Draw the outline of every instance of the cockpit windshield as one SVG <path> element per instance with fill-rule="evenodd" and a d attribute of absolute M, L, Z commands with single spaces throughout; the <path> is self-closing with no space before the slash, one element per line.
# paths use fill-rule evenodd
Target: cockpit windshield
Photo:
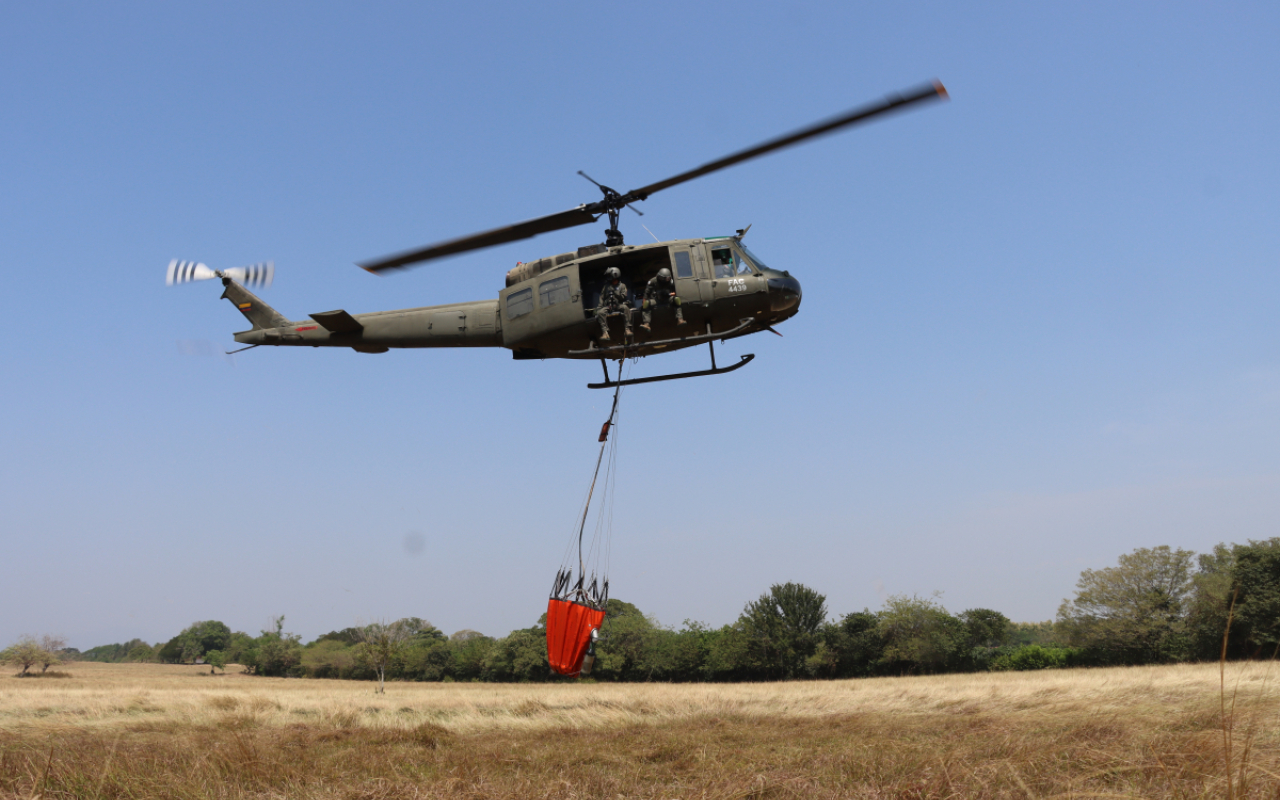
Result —
<path fill-rule="evenodd" d="M 757 268 L 757 271 L 767 269 L 767 265 L 743 244 L 739 241 L 737 246 L 745 256 L 747 260 Z"/>
<path fill-rule="evenodd" d="M 751 263 L 742 253 L 727 246 L 711 248 L 712 262 L 715 278 L 727 278 L 752 274 L 757 270 L 753 270 Z"/>

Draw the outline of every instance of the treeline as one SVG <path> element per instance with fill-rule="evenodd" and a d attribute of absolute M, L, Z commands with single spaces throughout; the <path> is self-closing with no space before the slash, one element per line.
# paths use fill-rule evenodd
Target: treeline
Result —
<path fill-rule="evenodd" d="M 862 610 L 830 620 L 824 595 L 799 583 L 778 584 L 747 605 L 734 623 L 715 629 L 689 620 L 678 629 L 665 627 L 630 603 L 610 599 L 592 678 L 605 681 L 747 681 L 804 678 L 840 678 L 970 671 L 1217 660 L 1225 651 L 1228 658 L 1272 657 L 1280 644 L 1280 542 L 1279 538 L 1217 547 L 1209 555 L 1165 547 L 1139 549 L 1120 558 L 1117 566 L 1082 572 L 1074 598 L 1063 602 L 1055 621 L 1016 624 L 996 610 L 977 608 L 951 614 L 935 599 L 892 595 L 878 611 Z M 205 663 L 213 670 L 233 663 L 254 674 L 301 677 L 433 681 L 542 681 L 552 679 L 545 657 L 545 620 L 497 639 L 467 629 L 448 636 L 420 617 L 329 632 L 306 644 L 284 630 L 281 616 L 270 630 L 253 637 L 215 621 L 197 622 L 168 642 L 151 646 L 140 640 L 90 649 L 82 657 L 93 660 Z"/>
<path fill-rule="evenodd" d="M 1280 537 L 1234 545 L 1220 544 L 1210 553 L 1197 556 L 1193 551 L 1163 547 L 1140 549 L 1120 557 L 1117 567 L 1082 572 L 1074 599 L 1061 604 L 1053 630 L 1058 640 L 1085 651 L 1093 664 L 1138 664 L 1182 661 L 1274 657 L 1280 644 Z"/>
<path fill-rule="evenodd" d="M 632 604 L 614 598 L 609 601 L 593 678 L 611 681 L 731 681 L 852 676 L 998 668 L 1022 648 L 1013 642 L 1020 628 L 998 612 L 977 608 L 953 616 L 932 599 L 892 597 L 881 611 L 852 613 L 835 622 L 828 622 L 825 596 L 806 586 L 788 583 L 776 586 L 746 607 L 738 622 L 715 629 L 690 621 L 677 630 L 666 628 Z M 151 647 L 134 642 L 90 649 L 82 658 L 208 664 L 212 671 L 233 663 L 256 675 L 377 680 L 380 672 L 389 680 L 518 682 L 549 680 L 544 616 L 534 625 L 496 639 L 468 629 L 447 636 L 425 620 L 414 618 L 329 632 L 304 645 L 297 636 L 283 631 L 283 618 L 277 618 L 275 629 L 253 637 L 213 620 L 195 623 L 168 642 Z"/>

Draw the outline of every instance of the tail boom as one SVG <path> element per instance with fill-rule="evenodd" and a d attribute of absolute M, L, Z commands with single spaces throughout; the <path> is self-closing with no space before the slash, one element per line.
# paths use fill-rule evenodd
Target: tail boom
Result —
<path fill-rule="evenodd" d="M 502 335 L 498 326 L 497 299 L 355 315 L 340 310 L 312 314 L 310 320 L 292 322 L 235 333 L 235 340 L 240 343 L 254 345 L 329 347 L 344 347 L 367 353 L 387 352 L 390 348 L 502 347 Z M 253 296 L 241 288 L 246 296 Z"/>

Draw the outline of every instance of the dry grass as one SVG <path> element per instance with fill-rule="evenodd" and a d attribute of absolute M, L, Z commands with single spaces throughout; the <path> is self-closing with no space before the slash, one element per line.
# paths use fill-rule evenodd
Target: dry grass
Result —
<path fill-rule="evenodd" d="M 63 669 L 71 676 L 54 681 L 0 678 L 0 797 L 381 798 L 641 797 L 645 798 L 848 797 L 1280 797 L 1280 696 L 1271 690 L 1267 665 L 1228 666 L 1228 691 L 1238 691 L 1231 723 L 1232 765 L 1225 763 L 1218 665 L 739 685 L 596 685 L 389 684 L 386 695 L 374 695 L 371 684 L 335 681 L 267 679 L 176 666 L 75 664 Z"/>

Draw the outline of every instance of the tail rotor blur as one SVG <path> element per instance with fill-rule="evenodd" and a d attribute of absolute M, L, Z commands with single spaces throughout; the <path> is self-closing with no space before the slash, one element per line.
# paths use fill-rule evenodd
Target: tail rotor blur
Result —
<path fill-rule="evenodd" d="M 180 261 L 175 259 L 170 262 L 166 275 L 166 285 L 170 286 L 217 277 L 217 273 L 202 263 L 187 261 Z"/>
<path fill-rule="evenodd" d="M 213 270 L 204 264 L 190 261 L 175 260 L 170 261 L 166 274 L 166 285 L 169 286 L 216 278 L 228 277 L 253 288 L 270 288 L 274 277 L 274 263 L 269 261 L 223 270 Z"/>
<path fill-rule="evenodd" d="M 269 288 L 273 282 L 274 274 L 274 263 L 269 261 L 242 267 L 237 267 L 222 271 L 223 275 L 234 279 L 247 286 L 255 288 Z"/>

